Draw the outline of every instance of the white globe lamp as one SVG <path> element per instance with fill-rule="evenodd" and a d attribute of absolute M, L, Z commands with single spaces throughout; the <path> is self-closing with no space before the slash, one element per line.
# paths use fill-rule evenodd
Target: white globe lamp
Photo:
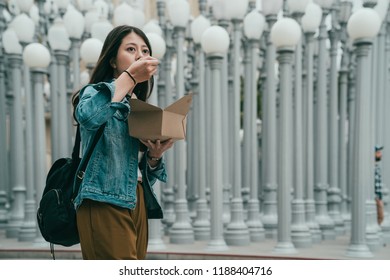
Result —
<path fill-rule="evenodd" d="M 81 44 L 80 51 L 80 55 L 82 60 L 88 65 L 94 64 L 97 62 L 101 52 L 103 45 L 102 41 L 96 38 L 88 38 Z"/>
<path fill-rule="evenodd" d="M 349 36 L 352 40 L 365 39 L 370 39 L 375 37 L 378 33 L 380 29 L 381 23 L 381 19 L 379 15 L 376 11 L 371 8 L 365 8 L 363 7 L 353 13 L 348 21 L 347 26 L 347 31 Z"/>
<path fill-rule="evenodd" d="M 209 20 L 204 16 L 202 15 L 200 15 L 194 19 L 191 23 L 191 32 L 193 39 L 196 44 L 200 44 L 202 36 L 205 30 L 211 26 L 211 24 Z"/>
<path fill-rule="evenodd" d="M 152 51 L 152 56 L 158 59 L 162 59 L 166 51 L 166 47 L 165 40 L 159 35 L 155 33 L 146 33 L 147 38 L 148 38 L 151 45 Z"/>
<path fill-rule="evenodd" d="M 6 54 L 22 54 L 22 46 L 20 45 L 18 37 L 16 33 L 13 29 L 13 28 L 10 27 L 4 31 L 2 37 L 2 43 Z"/>
<path fill-rule="evenodd" d="M 285 17 L 287 18 L 282 18 L 277 21 L 272 27 L 270 35 L 271 42 L 278 48 L 286 47 L 289 48 L 294 48 L 298 43 L 300 39 L 301 35 L 301 29 L 299 24 L 294 19 Z"/>
<path fill-rule="evenodd" d="M 156 20 L 151 20 L 145 24 L 142 29 L 145 33 L 155 33 L 161 36 L 163 36 L 163 32 L 161 28 L 158 24 Z"/>
<path fill-rule="evenodd" d="M 49 66 L 51 60 L 51 56 L 49 50 L 43 45 L 39 43 L 30 43 L 24 48 L 23 55 L 23 60 L 26 65 L 31 68 L 45 68 Z"/>
<path fill-rule="evenodd" d="M 252 39 L 259 40 L 262 35 L 265 25 L 265 19 L 263 15 L 256 10 L 253 10 L 245 16 L 244 21 L 244 32 L 245 36 L 249 39 Z"/>
<path fill-rule="evenodd" d="M 63 17 L 64 24 L 68 34 L 70 38 L 81 39 L 82 36 L 85 28 L 85 19 L 81 12 L 78 11 L 74 6 L 70 5 L 69 6 Z"/>
<path fill-rule="evenodd" d="M 71 42 L 63 21 L 61 18 L 57 17 L 55 20 L 53 25 L 49 28 L 48 35 L 48 39 L 50 46 L 53 50 L 67 51 L 70 49 L 71 43 Z"/>
<path fill-rule="evenodd" d="M 174 27 L 181 27 L 185 28 L 187 26 L 189 18 L 190 18 L 190 7 L 188 1 L 184 0 L 170 0 L 167 7 L 168 9 L 169 18 Z"/>
<path fill-rule="evenodd" d="M 204 32 L 201 39 L 201 44 L 202 48 L 206 54 L 213 54 L 220 55 L 226 53 L 229 47 L 230 42 L 229 35 L 225 29 L 219 26 L 215 25 L 213 25 L 204 31 Z"/>
<path fill-rule="evenodd" d="M 20 42 L 23 43 L 29 43 L 33 42 L 33 38 L 35 33 L 35 25 L 33 20 L 28 16 L 24 13 L 17 15 L 11 22 L 9 26 L 13 28 L 17 35 Z"/>
<path fill-rule="evenodd" d="M 304 32 L 310 32 L 314 33 L 318 29 L 321 22 L 322 14 L 322 8 L 317 4 L 312 2 L 308 4 L 306 8 L 305 13 L 302 18 L 301 21 L 302 28 Z"/>

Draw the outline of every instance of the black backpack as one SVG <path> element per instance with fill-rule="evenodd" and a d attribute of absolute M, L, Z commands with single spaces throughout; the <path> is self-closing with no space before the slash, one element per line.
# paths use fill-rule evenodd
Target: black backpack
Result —
<path fill-rule="evenodd" d="M 80 130 L 78 125 L 77 129 L 75 143 L 73 149 L 72 158 L 61 158 L 55 161 L 48 173 L 44 190 L 39 205 L 37 212 L 37 220 L 40 231 L 44 239 L 50 243 L 51 251 L 54 259 L 54 253 L 53 244 L 62 245 L 68 247 L 80 243 L 76 220 L 76 211 L 73 204 L 73 200 L 77 196 L 84 174 L 87 164 L 95 146 L 104 130 L 105 124 L 103 124 L 97 132 L 83 159 L 79 158 L 80 146 Z"/>

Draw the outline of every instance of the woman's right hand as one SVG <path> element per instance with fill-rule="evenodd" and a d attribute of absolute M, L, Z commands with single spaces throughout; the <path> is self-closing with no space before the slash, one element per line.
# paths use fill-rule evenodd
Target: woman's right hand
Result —
<path fill-rule="evenodd" d="M 153 57 L 149 56 L 147 57 L 143 57 L 131 64 L 129 68 L 127 69 L 136 81 L 138 83 L 140 83 L 150 79 L 157 71 L 159 63 L 159 60 Z"/>

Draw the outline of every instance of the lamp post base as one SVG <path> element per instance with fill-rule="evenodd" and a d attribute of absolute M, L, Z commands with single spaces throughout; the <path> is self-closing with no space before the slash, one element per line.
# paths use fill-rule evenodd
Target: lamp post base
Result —
<path fill-rule="evenodd" d="M 285 241 L 281 242 L 278 242 L 278 243 L 273 250 L 273 252 L 283 254 L 296 254 L 297 252 L 297 251 L 294 246 L 293 243 Z"/>
<path fill-rule="evenodd" d="M 373 255 L 370 251 L 367 245 L 363 244 L 353 244 L 352 246 L 351 244 L 347 250 L 346 255 L 347 257 L 356 258 L 369 258 L 373 257 Z"/>
<path fill-rule="evenodd" d="M 229 249 L 224 240 L 222 239 L 214 239 L 216 240 L 211 240 L 208 244 L 205 250 L 210 252 L 213 251 L 227 251 Z"/>

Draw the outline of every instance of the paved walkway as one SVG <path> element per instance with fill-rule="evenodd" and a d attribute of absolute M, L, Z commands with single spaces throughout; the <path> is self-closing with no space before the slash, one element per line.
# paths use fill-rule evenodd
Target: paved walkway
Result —
<path fill-rule="evenodd" d="M 210 259 L 218 260 L 231 259 L 326 259 L 330 260 L 335 259 L 363 259 L 361 258 L 350 258 L 346 254 L 349 247 L 350 239 L 349 235 L 337 236 L 335 240 L 324 240 L 307 248 L 297 248 L 296 253 L 290 254 L 281 254 L 274 251 L 277 242 L 273 239 L 267 239 L 261 242 L 253 243 L 247 246 L 227 246 L 227 250 L 221 251 L 210 250 L 207 241 L 196 241 L 192 244 L 170 244 L 167 238 L 156 244 L 149 247 L 147 259 Z M 0 230 L 0 259 L 51 259 L 49 244 L 43 240 L 32 242 L 19 242 L 13 238 L 5 238 L 5 230 Z M 55 246 L 56 259 L 81 259 L 81 254 L 79 245 L 69 247 Z M 362 258 L 369 260 L 390 260 L 390 244 L 385 245 L 382 241 L 376 251 L 372 253 L 372 257 Z"/>

